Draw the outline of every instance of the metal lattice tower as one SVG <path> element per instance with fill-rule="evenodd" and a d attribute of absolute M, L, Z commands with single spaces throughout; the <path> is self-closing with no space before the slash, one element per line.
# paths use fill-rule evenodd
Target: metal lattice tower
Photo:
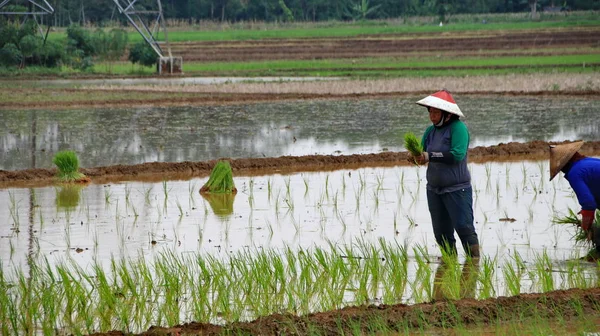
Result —
<path fill-rule="evenodd" d="M 126 16 L 128 20 L 141 35 L 148 44 L 149 44 L 159 57 L 172 57 L 170 46 L 168 40 L 168 35 L 166 25 L 164 21 L 162 6 L 160 0 L 156 0 L 156 9 L 137 9 L 142 5 L 136 4 L 139 0 L 113 0 L 120 12 Z M 155 37 L 161 30 L 164 35 L 164 41 L 158 41 Z M 166 45 L 167 55 L 165 55 L 161 44 Z M 152 23 L 152 27 L 148 26 Z"/>
<path fill-rule="evenodd" d="M 47 36 L 50 26 L 49 24 L 45 36 L 42 30 L 40 20 L 38 20 L 40 15 L 50 15 L 54 14 L 54 8 L 45 0 L 28 0 L 24 1 L 14 0 L 0 0 L 0 15 L 7 15 L 32 16 L 36 23 L 38 27 L 39 32 L 45 38 Z M 20 3 L 29 5 L 29 11 L 21 12 L 14 12 L 2 10 L 8 5 L 11 4 L 18 4 Z"/>

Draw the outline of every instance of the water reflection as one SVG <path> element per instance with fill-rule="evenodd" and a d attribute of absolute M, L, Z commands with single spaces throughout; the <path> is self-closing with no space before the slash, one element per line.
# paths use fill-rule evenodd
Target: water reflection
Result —
<path fill-rule="evenodd" d="M 159 161 L 179 162 L 184 161 L 203 161 L 221 158 L 272 157 L 287 155 L 338 154 L 354 154 L 404 150 L 401 136 L 408 131 L 419 132 L 429 123 L 426 112 L 414 103 L 419 97 L 404 97 L 395 99 L 281 102 L 231 106 L 199 106 L 195 107 L 115 109 L 54 111 L 0 111 L 0 117 L 6 126 L 0 130 L 0 169 L 15 170 L 36 167 L 52 168 L 52 155 L 60 150 L 71 149 L 81 153 L 81 166 L 86 167 Z M 471 147 L 513 141 L 583 139 L 590 140 L 599 138 L 600 126 L 596 119 L 600 100 L 575 98 L 480 96 L 462 96 L 458 102 L 467 116 L 466 122 L 471 130 Z"/>
<path fill-rule="evenodd" d="M 480 268 L 479 258 L 467 258 L 461 266 L 457 260 L 449 261 L 442 261 L 435 272 L 433 291 L 433 300 L 455 300 L 468 298 L 475 299 L 476 297 L 477 282 Z"/>
<path fill-rule="evenodd" d="M 80 196 L 83 186 L 76 184 L 65 184 L 56 189 L 56 203 L 57 209 L 67 211 L 75 209 L 79 204 Z"/>
<path fill-rule="evenodd" d="M 221 218 L 226 218 L 233 213 L 233 206 L 236 194 L 237 193 L 200 193 L 204 199 L 208 202 L 215 215 Z"/>

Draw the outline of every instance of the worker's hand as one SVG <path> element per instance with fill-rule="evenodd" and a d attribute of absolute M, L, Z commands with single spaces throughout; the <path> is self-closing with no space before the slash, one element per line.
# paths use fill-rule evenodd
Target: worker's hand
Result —
<path fill-rule="evenodd" d="M 591 229 L 594 219 L 595 214 L 595 210 L 582 210 L 578 213 L 582 215 L 581 227 L 584 231 L 588 231 Z"/>
<path fill-rule="evenodd" d="M 414 157 L 414 159 L 419 165 L 423 165 L 428 162 L 429 162 L 429 157 L 427 152 L 423 152 L 420 156 L 416 157 Z"/>

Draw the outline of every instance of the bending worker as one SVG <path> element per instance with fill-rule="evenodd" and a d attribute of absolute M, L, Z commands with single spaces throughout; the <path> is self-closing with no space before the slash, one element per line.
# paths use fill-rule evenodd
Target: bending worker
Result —
<path fill-rule="evenodd" d="M 431 125 L 426 129 L 421 142 L 424 152 L 420 157 L 408 158 L 420 164 L 428 163 L 426 176 L 427 182 L 427 200 L 436 242 L 445 253 L 456 254 L 454 231 L 458 234 L 465 252 L 468 256 L 476 257 L 480 256 L 478 237 L 474 226 L 473 205 L 471 178 L 467 165 L 467 154 L 470 137 L 467 127 L 459 118 L 464 116 L 449 92 L 442 90 L 431 95 L 417 102 L 428 109 Z"/>
<path fill-rule="evenodd" d="M 594 243 L 596 256 L 600 257 L 600 223 L 594 224 L 594 218 L 596 209 L 600 209 L 600 159 L 586 157 L 577 151 L 583 146 L 583 141 L 579 141 L 572 143 L 554 146 L 550 146 L 550 181 L 557 175 L 559 171 L 563 172 L 565 177 L 574 191 L 581 208 L 580 214 L 582 215 L 581 228 L 588 233 L 587 237 Z"/>

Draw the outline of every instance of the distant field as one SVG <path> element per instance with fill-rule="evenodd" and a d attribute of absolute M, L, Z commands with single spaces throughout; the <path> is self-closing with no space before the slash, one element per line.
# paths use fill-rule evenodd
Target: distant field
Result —
<path fill-rule="evenodd" d="M 577 55 L 500 57 L 486 57 L 449 59 L 436 57 L 407 59 L 381 58 L 338 59 L 316 60 L 288 60 L 233 62 L 196 62 L 184 63 L 184 70 L 187 75 L 200 76 L 291 76 L 356 76 L 379 77 L 410 76 L 420 77 L 435 76 L 453 76 L 545 72 L 591 72 L 600 70 L 600 58 L 598 54 Z M 139 73 L 151 74 L 155 72 L 153 68 L 143 68 L 126 63 L 118 63 L 111 66 L 112 73 L 125 75 Z M 109 73 L 109 64 L 97 64 L 94 70 L 100 73 Z"/>
<path fill-rule="evenodd" d="M 388 22 L 373 24 L 367 22 L 349 23 L 337 23 L 329 27 L 320 25 L 312 28 L 309 23 L 304 26 L 291 28 L 277 27 L 266 29 L 241 29 L 225 27 L 220 30 L 203 30 L 199 28 L 189 27 L 187 31 L 182 31 L 180 27 L 168 33 L 169 42 L 204 41 L 237 41 L 282 38 L 286 39 L 293 38 L 354 37 L 364 35 L 397 34 L 407 34 L 451 32 L 517 30 L 544 29 L 566 27 L 583 27 L 600 26 L 600 17 L 593 18 L 586 16 L 580 19 L 566 17 L 556 21 L 500 22 L 483 23 L 482 21 L 472 22 L 451 23 L 440 27 L 432 22 L 424 24 L 407 24 Z M 67 36 L 63 28 L 50 34 L 49 38 L 53 40 L 61 40 Z M 133 43 L 142 41 L 142 37 L 132 29 L 129 33 L 129 41 Z M 158 34 L 157 39 L 162 40 L 162 35 Z"/>
<path fill-rule="evenodd" d="M 183 58 L 184 76 L 303 76 L 372 78 L 497 75 L 543 73 L 582 73 L 597 72 L 600 67 L 600 15 L 595 12 L 578 12 L 573 14 L 547 15 L 541 13 L 540 21 L 532 21 L 523 13 L 500 15 L 459 15 L 450 17 L 450 22 L 442 26 L 437 25 L 436 18 L 412 18 L 382 21 L 276 24 L 247 22 L 228 24 L 211 23 L 194 26 L 183 25 L 170 28 L 169 35 L 171 55 Z M 62 71 L 39 69 L 0 71 L 0 75 L 28 77 L 36 76 L 55 77 L 151 76 L 155 74 L 155 67 L 145 68 L 129 63 L 125 54 L 119 63 L 109 64 L 96 60 L 92 71 L 82 72 L 64 67 Z M 129 27 L 130 44 L 141 40 L 141 36 Z M 50 39 L 65 39 L 64 29 L 50 34 Z M 164 55 L 169 54 L 163 44 Z"/>

